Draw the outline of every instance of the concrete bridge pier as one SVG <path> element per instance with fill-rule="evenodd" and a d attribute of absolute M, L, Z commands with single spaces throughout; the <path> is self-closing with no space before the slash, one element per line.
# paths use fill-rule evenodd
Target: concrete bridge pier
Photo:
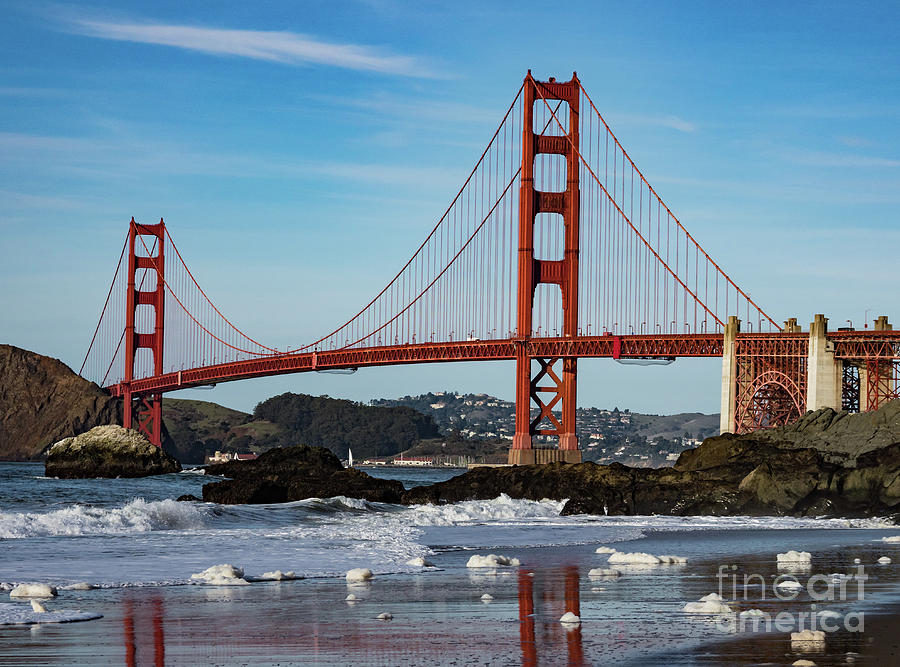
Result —
<path fill-rule="evenodd" d="M 730 316 L 724 330 L 721 407 L 720 414 L 720 433 L 732 432 L 734 428 L 736 401 L 736 390 L 737 386 L 736 377 L 737 370 L 736 365 L 735 342 L 740 329 L 740 320 L 735 316 Z"/>
<path fill-rule="evenodd" d="M 827 407 L 837 410 L 842 409 L 842 394 L 843 362 L 834 358 L 834 343 L 827 339 L 827 318 L 822 314 L 816 314 L 810 326 L 807 366 L 807 384 L 806 411 L 812 411 Z"/>

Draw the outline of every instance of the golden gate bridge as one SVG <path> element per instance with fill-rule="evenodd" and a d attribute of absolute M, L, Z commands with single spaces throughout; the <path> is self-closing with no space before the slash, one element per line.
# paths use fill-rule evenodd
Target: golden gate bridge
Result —
<path fill-rule="evenodd" d="M 107 298 L 79 374 L 123 398 L 123 423 L 138 429 L 158 446 L 162 440 L 162 396 L 165 392 L 260 376 L 402 364 L 515 359 L 516 427 L 508 461 L 522 464 L 581 460 L 575 426 L 578 359 L 671 360 L 681 357 L 722 357 L 722 431 L 742 432 L 780 425 L 822 406 L 864 412 L 900 395 L 900 336 L 882 315 L 872 329 L 828 331 L 826 317 L 819 315 L 804 333 L 793 318 L 780 325 L 725 273 L 669 209 L 619 142 L 578 79 L 537 81 L 529 71 L 481 156 L 423 242 L 388 284 L 346 322 L 314 341 L 281 351 L 248 335 L 219 310 L 191 273 L 163 222 L 145 225 L 132 219 Z"/>

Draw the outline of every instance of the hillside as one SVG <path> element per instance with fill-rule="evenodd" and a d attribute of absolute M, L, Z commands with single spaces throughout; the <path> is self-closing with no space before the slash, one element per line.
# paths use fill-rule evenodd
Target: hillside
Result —
<path fill-rule="evenodd" d="M 685 413 L 673 415 L 648 415 L 617 409 L 579 408 L 576 413 L 576 429 L 585 459 L 605 463 L 614 461 L 638 467 L 657 467 L 671 464 L 682 450 L 695 446 L 706 437 L 718 434 L 719 418 L 718 414 Z M 485 394 L 462 394 L 446 391 L 392 399 L 378 399 L 371 402 L 374 406 L 409 407 L 432 417 L 445 438 L 480 443 L 474 447 L 453 446 L 453 454 L 478 452 L 476 456 L 494 453 L 499 449 L 507 448 L 515 429 L 514 404 Z M 418 447 L 414 453 L 430 453 Z M 504 447 L 497 448 L 496 442 L 505 443 Z"/>
<path fill-rule="evenodd" d="M 27 460 L 39 458 L 46 447 L 64 438 L 77 435 L 98 425 L 118 422 L 121 414 L 121 403 L 111 397 L 98 386 L 81 378 L 61 361 L 9 345 L 0 345 L 0 460 Z"/>
<path fill-rule="evenodd" d="M 283 430 L 276 425 L 263 421 L 254 421 L 250 414 L 205 401 L 163 398 L 163 418 L 168 437 L 163 447 L 181 461 L 187 463 L 202 463 L 207 455 L 212 455 L 215 451 L 238 452 L 261 452 L 272 447 L 286 444 Z"/>

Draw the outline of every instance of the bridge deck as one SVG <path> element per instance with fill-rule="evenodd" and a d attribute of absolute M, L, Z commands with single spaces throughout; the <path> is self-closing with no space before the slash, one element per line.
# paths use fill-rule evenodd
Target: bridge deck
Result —
<path fill-rule="evenodd" d="M 548 358 L 570 357 L 597 358 L 720 357 L 724 351 L 722 334 L 673 334 L 669 335 L 650 335 L 604 336 L 565 338 L 533 338 L 523 342 L 512 339 L 462 341 L 344 349 L 266 356 L 253 359 L 205 366 L 162 374 L 132 381 L 131 390 L 136 393 L 163 392 L 235 380 L 282 374 L 402 364 L 504 360 L 515 360 L 517 345 L 525 345 L 529 356 Z M 122 395 L 122 385 L 116 384 L 109 387 L 114 395 Z"/>

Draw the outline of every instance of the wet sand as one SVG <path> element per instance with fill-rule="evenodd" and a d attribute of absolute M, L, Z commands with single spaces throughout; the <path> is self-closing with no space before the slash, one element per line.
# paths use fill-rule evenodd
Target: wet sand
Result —
<path fill-rule="evenodd" d="M 776 544 L 809 545 L 815 556 L 812 573 L 851 572 L 853 557 L 870 563 L 887 552 L 900 564 L 900 547 L 884 547 L 876 541 L 883 531 L 709 531 L 660 534 L 616 545 L 620 550 L 679 554 L 690 539 L 695 556 L 684 566 L 626 567 L 618 580 L 591 580 L 587 573 L 592 567 L 606 567 L 605 557 L 594 553 L 594 545 L 493 550 L 521 558 L 523 566 L 490 572 L 465 568 L 470 551 L 441 551 L 430 558 L 441 569 L 414 574 L 377 576 L 369 585 L 352 586 L 337 578 L 260 583 L 245 586 L 178 586 L 65 591 L 46 605 L 56 609 L 82 609 L 104 613 L 104 619 L 72 624 L 0 627 L 0 665 L 189 665 L 193 664 L 352 665 L 631 665 L 790 664 L 802 656 L 820 664 L 895 664 L 899 640 L 897 565 L 869 567 L 865 599 L 816 603 L 820 609 L 865 611 L 865 631 L 829 633 L 825 645 L 807 654 L 794 651 L 786 632 L 722 633 L 709 618 L 682 613 L 683 604 L 717 590 L 717 572 L 722 565 L 739 564 L 740 572 L 757 572 L 768 579 L 778 575 L 774 557 Z M 733 606 L 736 611 L 753 608 L 794 613 L 811 607 L 807 593 L 787 603 L 752 587 Z M 558 622 L 567 610 L 582 617 L 582 625 L 568 628 Z M 354 605 L 344 601 L 349 592 L 360 598 Z M 381 612 L 391 612 L 393 620 L 377 620 Z M 494 597 L 488 604 L 479 599 L 486 592 Z"/>

